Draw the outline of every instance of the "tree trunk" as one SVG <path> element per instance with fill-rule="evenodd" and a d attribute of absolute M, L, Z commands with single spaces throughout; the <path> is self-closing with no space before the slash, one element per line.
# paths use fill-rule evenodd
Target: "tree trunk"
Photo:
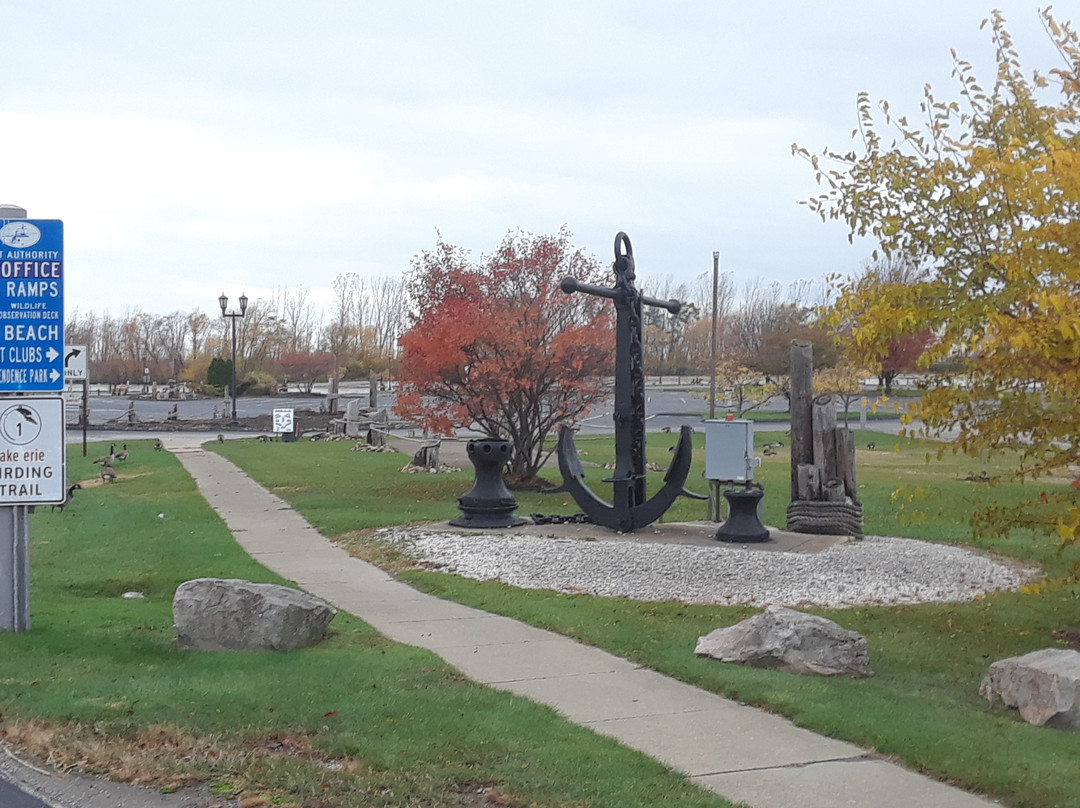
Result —
<path fill-rule="evenodd" d="M 893 391 L 893 384 L 897 375 L 896 373 L 889 373 L 887 372 L 883 374 L 883 383 L 884 395 L 891 396 Z"/>
<path fill-rule="evenodd" d="M 509 475 L 519 480 L 527 480 L 535 477 L 538 469 L 540 453 L 534 458 L 531 451 L 532 447 L 528 441 L 522 440 L 519 445 L 517 441 L 513 441 L 513 453 L 508 465 Z"/>

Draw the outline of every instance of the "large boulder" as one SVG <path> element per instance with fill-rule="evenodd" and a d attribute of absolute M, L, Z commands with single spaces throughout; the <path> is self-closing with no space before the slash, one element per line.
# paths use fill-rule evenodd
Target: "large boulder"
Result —
<path fill-rule="evenodd" d="M 1075 729 L 1080 729 L 1080 652 L 1067 649 L 1042 649 L 1020 656 L 999 660 L 991 665 L 980 686 L 980 694 L 991 700 L 1000 697 L 1006 705 L 1017 708 L 1024 719 L 1033 725 Z"/>
<path fill-rule="evenodd" d="M 699 639 L 695 652 L 698 656 L 707 656 L 727 662 L 738 662 L 756 667 L 773 668 L 799 673 L 847 676 L 861 678 L 871 676 L 866 639 L 857 632 L 844 629 L 831 620 L 779 606 L 770 606 L 763 612 L 732 626 L 718 629 Z"/>
<path fill-rule="evenodd" d="M 337 611 L 324 601 L 298 590 L 274 584 L 254 583 L 240 579 L 201 578 L 187 581 L 179 586 L 174 596 L 173 611 L 179 646 L 203 650 L 230 650 L 253 651 L 296 649 L 316 644 L 325 638 L 328 625 Z"/>

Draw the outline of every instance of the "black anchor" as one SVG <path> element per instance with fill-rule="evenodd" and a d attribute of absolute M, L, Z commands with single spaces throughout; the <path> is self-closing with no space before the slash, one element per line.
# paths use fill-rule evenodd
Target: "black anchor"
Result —
<path fill-rule="evenodd" d="M 558 463 L 563 482 L 555 491 L 569 492 L 583 512 L 595 523 L 619 532 L 629 532 L 654 522 L 665 513 L 679 496 L 708 499 L 685 488 L 692 457 L 692 427 L 683 426 L 662 489 L 649 500 L 646 493 L 646 448 L 642 305 L 664 308 L 674 315 L 681 309 L 681 303 L 674 299 L 665 301 L 641 295 L 635 286 L 635 266 L 630 239 L 623 231 L 615 237 L 615 287 L 609 288 L 582 283 L 570 276 L 563 279 L 561 289 L 567 293 L 581 292 L 612 299 L 616 309 L 615 431 L 616 445 L 616 462 L 613 476 L 603 481 L 614 483 L 614 501 L 610 505 L 585 485 L 584 474 L 570 427 L 561 427 L 557 450 Z"/>

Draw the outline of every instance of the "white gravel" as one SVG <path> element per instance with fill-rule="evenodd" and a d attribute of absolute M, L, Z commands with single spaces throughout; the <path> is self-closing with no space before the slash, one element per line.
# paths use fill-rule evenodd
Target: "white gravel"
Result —
<path fill-rule="evenodd" d="M 911 539 L 869 536 L 863 540 L 840 543 L 818 553 L 779 552 L 737 548 L 537 537 L 524 535 L 475 533 L 463 535 L 408 528 L 385 528 L 377 535 L 427 567 L 479 580 L 497 580 L 513 586 L 644 600 L 674 600 L 693 603 L 842 607 L 859 605 L 968 601 L 990 591 L 1017 588 L 1040 571 L 964 548 Z"/>

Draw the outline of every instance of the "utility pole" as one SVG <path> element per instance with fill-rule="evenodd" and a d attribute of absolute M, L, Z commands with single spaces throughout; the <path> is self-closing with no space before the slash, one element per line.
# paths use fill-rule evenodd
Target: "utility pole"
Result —
<path fill-rule="evenodd" d="M 716 377 L 717 355 L 718 305 L 718 286 L 720 251 L 713 251 L 713 258 L 712 296 L 711 311 L 711 334 L 710 338 L 711 352 L 710 395 L 709 419 L 715 419 L 716 403 Z"/>
<path fill-rule="evenodd" d="M 716 378 L 717 356 L 718 306 L 718 287 L 720 251 L 713 251 L 712 300 L 711 304 L 710 365 L 710 386 L 709 419 L 714 421 L 716 410 Z M 709 480 L 710 490 L 707 511 L 707 519 L 711 521 L 719 521 L 720 513 L 720 490 L 719 481 Z"/>

